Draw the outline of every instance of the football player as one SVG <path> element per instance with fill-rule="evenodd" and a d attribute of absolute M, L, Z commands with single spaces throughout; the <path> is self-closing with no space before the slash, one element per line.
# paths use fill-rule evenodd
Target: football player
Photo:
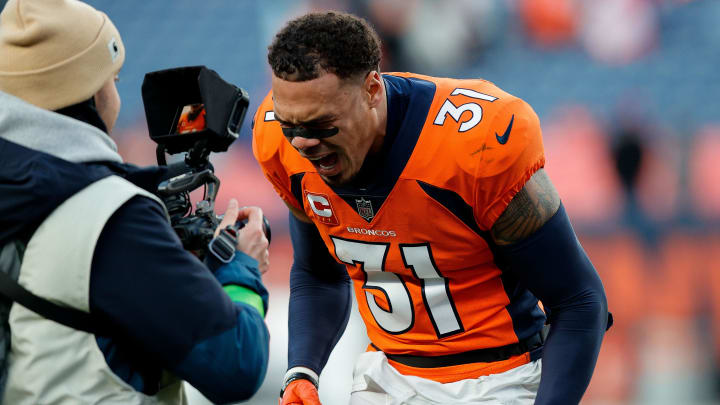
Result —
<path fill-rule="evenodd" d="M 309 14 L 290 21 L 275 37 L 267 55 L 272 72 L 272 89 L 255 115 L 253 149 L 262 170 L 289 208 L 294 257 L 290 278 L 289 367 L 282 388 L 280 404 L 318 404 L 318 377 L 348 321 L 352 285 L 371 344 L 355 364 L 351 404 L 448 404 L 453 403 L 578 404 L 589 382 L 609 319 L 603 285 L 576 237 L 558 195 L 543 168 L 545 161 L 538 117 L 528 104 L 485 80 L 461 80 L 406 73 L 379 73 L 380 43 L 374 30 L 363 20 L 348 14 L 330 12 Z"/>

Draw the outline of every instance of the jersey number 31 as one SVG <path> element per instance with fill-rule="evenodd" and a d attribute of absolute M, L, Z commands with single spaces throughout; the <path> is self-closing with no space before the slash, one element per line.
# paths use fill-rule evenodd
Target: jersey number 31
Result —
<path fill-rule="evenodd" d="M 478 103 L 467 103 L 457 106 L 448 98 L 441 107 L 433 123 L 440 126 L 444 125 L 447 116 L 450 115 L 456 122 L 460 122 L 462 114 L 466 111 L 470 111 L 471 115 L 469 119 L 461 123 L 458 132 L 465 132 L 471 129 L 481 122 L 483 114 L 483 109 Z M 463 95 L 473 99 L 482 100 L 493 102 L 499 98 L 493 96 L 468 89 L 461 88 L 457 88 L 449 95 L 454 96 Z"/>
<path fill-rule="evenodd" d="M 372 293 L 365 291 L 367 304 L 376 322 L 382 329 L 391 334 L 401 334 L 410 330 L 414 324 L 415 316 L 414 306 L 406 284 L 397 274 L 384 271 L 385 261 L 391 244 L 378 242 L 362 242 L 331 236 L 337 257 L 348 265 L 360 265 L 360 269 L 366 274 L 366 281 L 362 288 L 366 290 L 378 290 L 385 295 L 388 309 L 382 308 L 376 301 Z M 456 334 L 464 331 L 449 290 L 448 279 L 442 276 L 434 262 L 429 244 L 400 244 L 399 247 L 404 264 L 420 280 L 422 295 L 425 307 L 438 337 L 440 338 Z"/>

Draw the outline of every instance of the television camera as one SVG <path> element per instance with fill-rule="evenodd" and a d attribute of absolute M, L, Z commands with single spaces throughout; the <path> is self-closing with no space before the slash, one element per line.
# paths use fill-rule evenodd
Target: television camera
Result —
<path fill-rule="evenodd" d="M 221 220 L 215 213 L 214 206 L 220 183 L 209 158 L 211 152 L 225 152 L 237 138 L 249 105 L 249 98 L 246 91 L 225 81 L 214 71 L 203 66 L 189 66 L 146 73 L 142 86 L 142 96 L 150 138 L 157 144 L 156 155 L 158 164 L 167 167 L 167 174 L 158 187 L 157 193 L 166 205 L 172 226 L 186 249 L 193 252 L 200 258 L 204 258 L 212 241 L 214 246 L 222 248 L 222 244 L 214 244 L 214 232 Z M 200 187 L 204 188 L 203 199 L 197 202 L 193 213 L 190 193 Z M 268 220 L 263 217 L 265 234 L 270 241 L 271 235 Z M 178 155 L 178 161 L 168 164 L 166 155 Z M 225 246 L 225 254 L 234 254 L 234 246 Z M 236 231 L 244 225 L 244 220 L 228 232 Z M 222 249 L 212 251 L 222 260 Z"/>

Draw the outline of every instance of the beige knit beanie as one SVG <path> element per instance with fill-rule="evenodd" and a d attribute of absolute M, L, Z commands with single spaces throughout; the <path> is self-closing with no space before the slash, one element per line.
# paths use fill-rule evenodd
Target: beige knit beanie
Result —
<path fill-rule="evenodd" d="M 42 108 L 55 110 L 75 104 L 90 98 L 102 87 L 105 82 L 119 71 L 124 61 L 125 53 L 121 37 L 107 15 L 78 0 L 9 0 L 0 14 L 0 90 L 13 95 Z"/>

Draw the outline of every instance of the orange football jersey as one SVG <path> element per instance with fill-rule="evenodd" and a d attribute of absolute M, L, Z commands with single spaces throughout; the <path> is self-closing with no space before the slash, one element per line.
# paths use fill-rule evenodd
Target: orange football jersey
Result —
<path fill-rule="evenodd" d="M 388 122 L 387 151 L 369 188 L 356 189 L 327 185 L 312 166 L 287 142 L 274 118 L 271 93 L 261 104 L 255 117 L 253 149 L 263 171 L 281 197 L 289 205 L 305 212 L 317 227 L 331 255 L 347 266 L 370 341 L 379 349 L 391 354 L 442 355 L 513 344 L 540 331 L 546 318 L 533 295 L 496 265 L 486 239 L 490 228 L 531 175 L 545 165 L 539 120 L 528 104 L 484 80 L 460 80 L 399 73 L 383 74 L 388 94 Z M 530 361 L 527 354 L 499 362 L 422 369 L 391 362 L 400 372 L 446 382 L 504 371 Z"/>

